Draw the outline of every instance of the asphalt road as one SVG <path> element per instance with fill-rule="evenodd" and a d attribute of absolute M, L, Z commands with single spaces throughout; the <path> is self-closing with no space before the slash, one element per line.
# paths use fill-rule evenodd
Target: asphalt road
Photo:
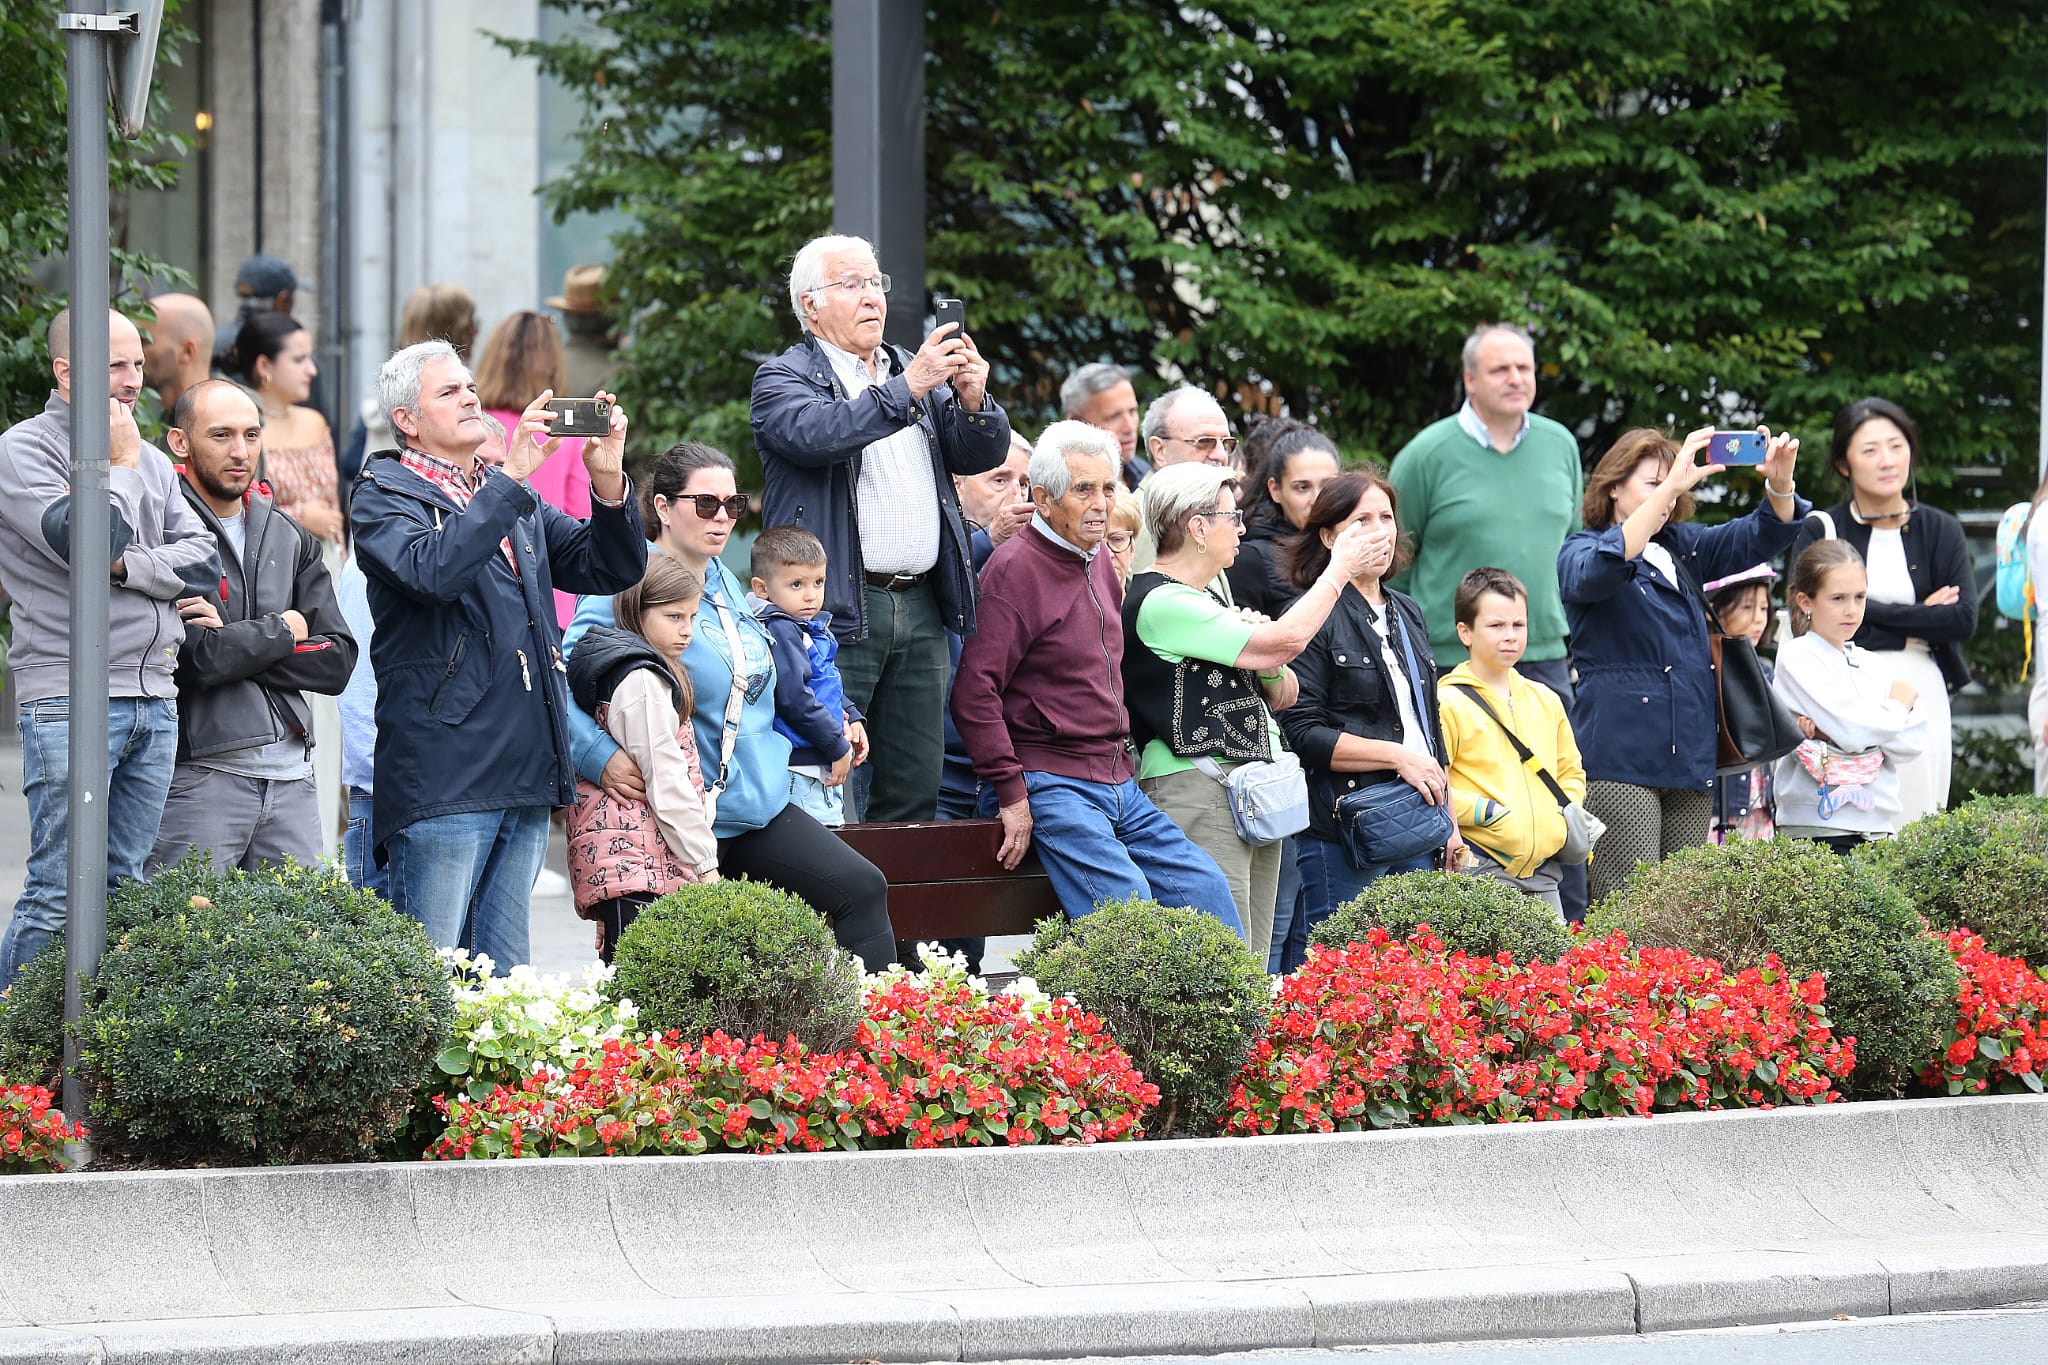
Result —
<path fill-rule="evenodd" d="M 1284 1350 L 1217 1357 L 1118 1358 L 1116 1365 L 1215 1365 L 1219 1362 L 1246 1362 L 1250 1365 L 1325 1365 L 1338 1361 L 1369 1361 L 1373 1365 L 1442 1365 L 1470 1361 L 1472 1365 L 1720 1365 L 2020 1365 L 2048 1361 L 2048 1304 L 1980 1312 L 1762 1326 L 1695 1332 L 1565 1340 L 1456 1343 L 1425 1346 L 1365 1347 L 1307 1352 Z"/>

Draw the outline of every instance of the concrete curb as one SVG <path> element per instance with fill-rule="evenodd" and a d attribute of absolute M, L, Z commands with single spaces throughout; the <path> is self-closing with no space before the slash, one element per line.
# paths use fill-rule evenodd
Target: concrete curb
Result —
<path fill-rule="evenodd" d="M 1928 1100 L 1634 1120 L 1038 1150 L 350 1166 L 0 1178 L 0 1361 L 364 1361 L 967 1360 L 1604 1334 L 1993 1306 L 2048 1297 L 2048 1096 Z"/>

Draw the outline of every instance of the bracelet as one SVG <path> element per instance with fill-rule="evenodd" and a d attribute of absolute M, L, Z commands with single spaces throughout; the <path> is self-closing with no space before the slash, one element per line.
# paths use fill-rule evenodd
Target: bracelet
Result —
<path fill-rule="evenodd" d="M 1778 497 L 1791 498 L 1795 496 L 1797 486 L 1780 490 L 1770 480 L 1765 479 L 1764 485 L 1768 494 Z"/>
<path fill-rule="evenodd" d="M 1282 680 L 1288 675 L 1284 665 L 1281 670 L 1271 674 L 1260 672 L 1258 676 L 1262 682 L 1274 682 Z"/>

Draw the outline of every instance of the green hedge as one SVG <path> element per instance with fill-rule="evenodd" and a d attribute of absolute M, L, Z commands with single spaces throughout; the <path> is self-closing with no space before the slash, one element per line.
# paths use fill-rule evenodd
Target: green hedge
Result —
<path fill-rule="evenodd" d="M 621 937 L 614 956 L 615 974 L 606 990 L 612 999 L 630 999 L 640 1008 L 639 1027 L 654 1031 L 678 1031 L 692 1042 L 717 1030 L 744 1041 L 760 1034 L 776 1041 L 792 1035 L 817 1051 L 830 1051 L 848 1043 L 861 1017 L 861 971 L 857 959 L 839 947 L 824 920 L 802 900 L 772 886 L 743 879 L 683 887 L 644 908 Z"/>
<path fill-rule="evenodd" d="M 1217 1131 L 1234 1080 L 1262 1028 L 1272 991 L 1263 963 L 1235 933 L 1212 915 L 1146 900 L 1108 901 L 1081 919 L 1041 921 L 1031 945 L 1015 959 L 1019 969 L 1051 994 L 1071 996 L 1084 1008 L 1101 1017 L 1145 1078 L 1161 1088 L 1161 1099 L 1147 1127 L 1152 1136 L 1203 1135 Z"/>
<path fill-rule="evenodd" d="M 1968 928 L 1981 935 L 1991 952 L 2024 958 L 2036 966 L 2048 965 L 2048 801 L 2029 797 L 1979 797 L 1954 810 L 1925 817 L 1908 825 L 1895 839 L 1868 844 L 1858 853 L 1911 899 L 1932 924 L 1942 929 Z"/>
<path fill-rule="evenodd" d="M 1544 902 L 1491 877 L 1422 871 L 1380 878 L 1322 922 L 1310 934 L 1310 944 L 1338 948 L 1364 941 L 1372 927 L 1383 928 L 1394 939 L 1405 939 L 1425 922 L 1447 950 L 1488 958 L 1507 951 L 1517 962 L 1556 961 L 1572 943 L 1558 912 Z"/>

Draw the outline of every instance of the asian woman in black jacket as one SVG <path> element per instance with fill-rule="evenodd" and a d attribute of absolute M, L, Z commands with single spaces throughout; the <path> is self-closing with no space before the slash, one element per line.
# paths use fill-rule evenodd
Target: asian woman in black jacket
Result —
<path fill-rule="evenodd" d="M 1874 396 L 1847 405 L 1836 419 L 1830 453 L 1831 467 L 1850 486 L 1846 500 L 1808 518 L 1793 548 L 1792 562 L 1815 540 L 1839 537 L 1856 548 L 1867 566 L 1869 596 L 1863 624 L 1853 638 L 1889 676 L 1912 684 L 1928 708 L 1928 746 L 1920 758 L 1900 763 L 1901 801 L 1906 822 L 1946 807 L 1953 758 L 1948 697 L 1970 681 L 1962 647 L 1975 631 L 1979 600 L 1963 529 L 1956 517 L 1908 498 L 1918 458 L 1918 428 L 1901 406 Z"/>

